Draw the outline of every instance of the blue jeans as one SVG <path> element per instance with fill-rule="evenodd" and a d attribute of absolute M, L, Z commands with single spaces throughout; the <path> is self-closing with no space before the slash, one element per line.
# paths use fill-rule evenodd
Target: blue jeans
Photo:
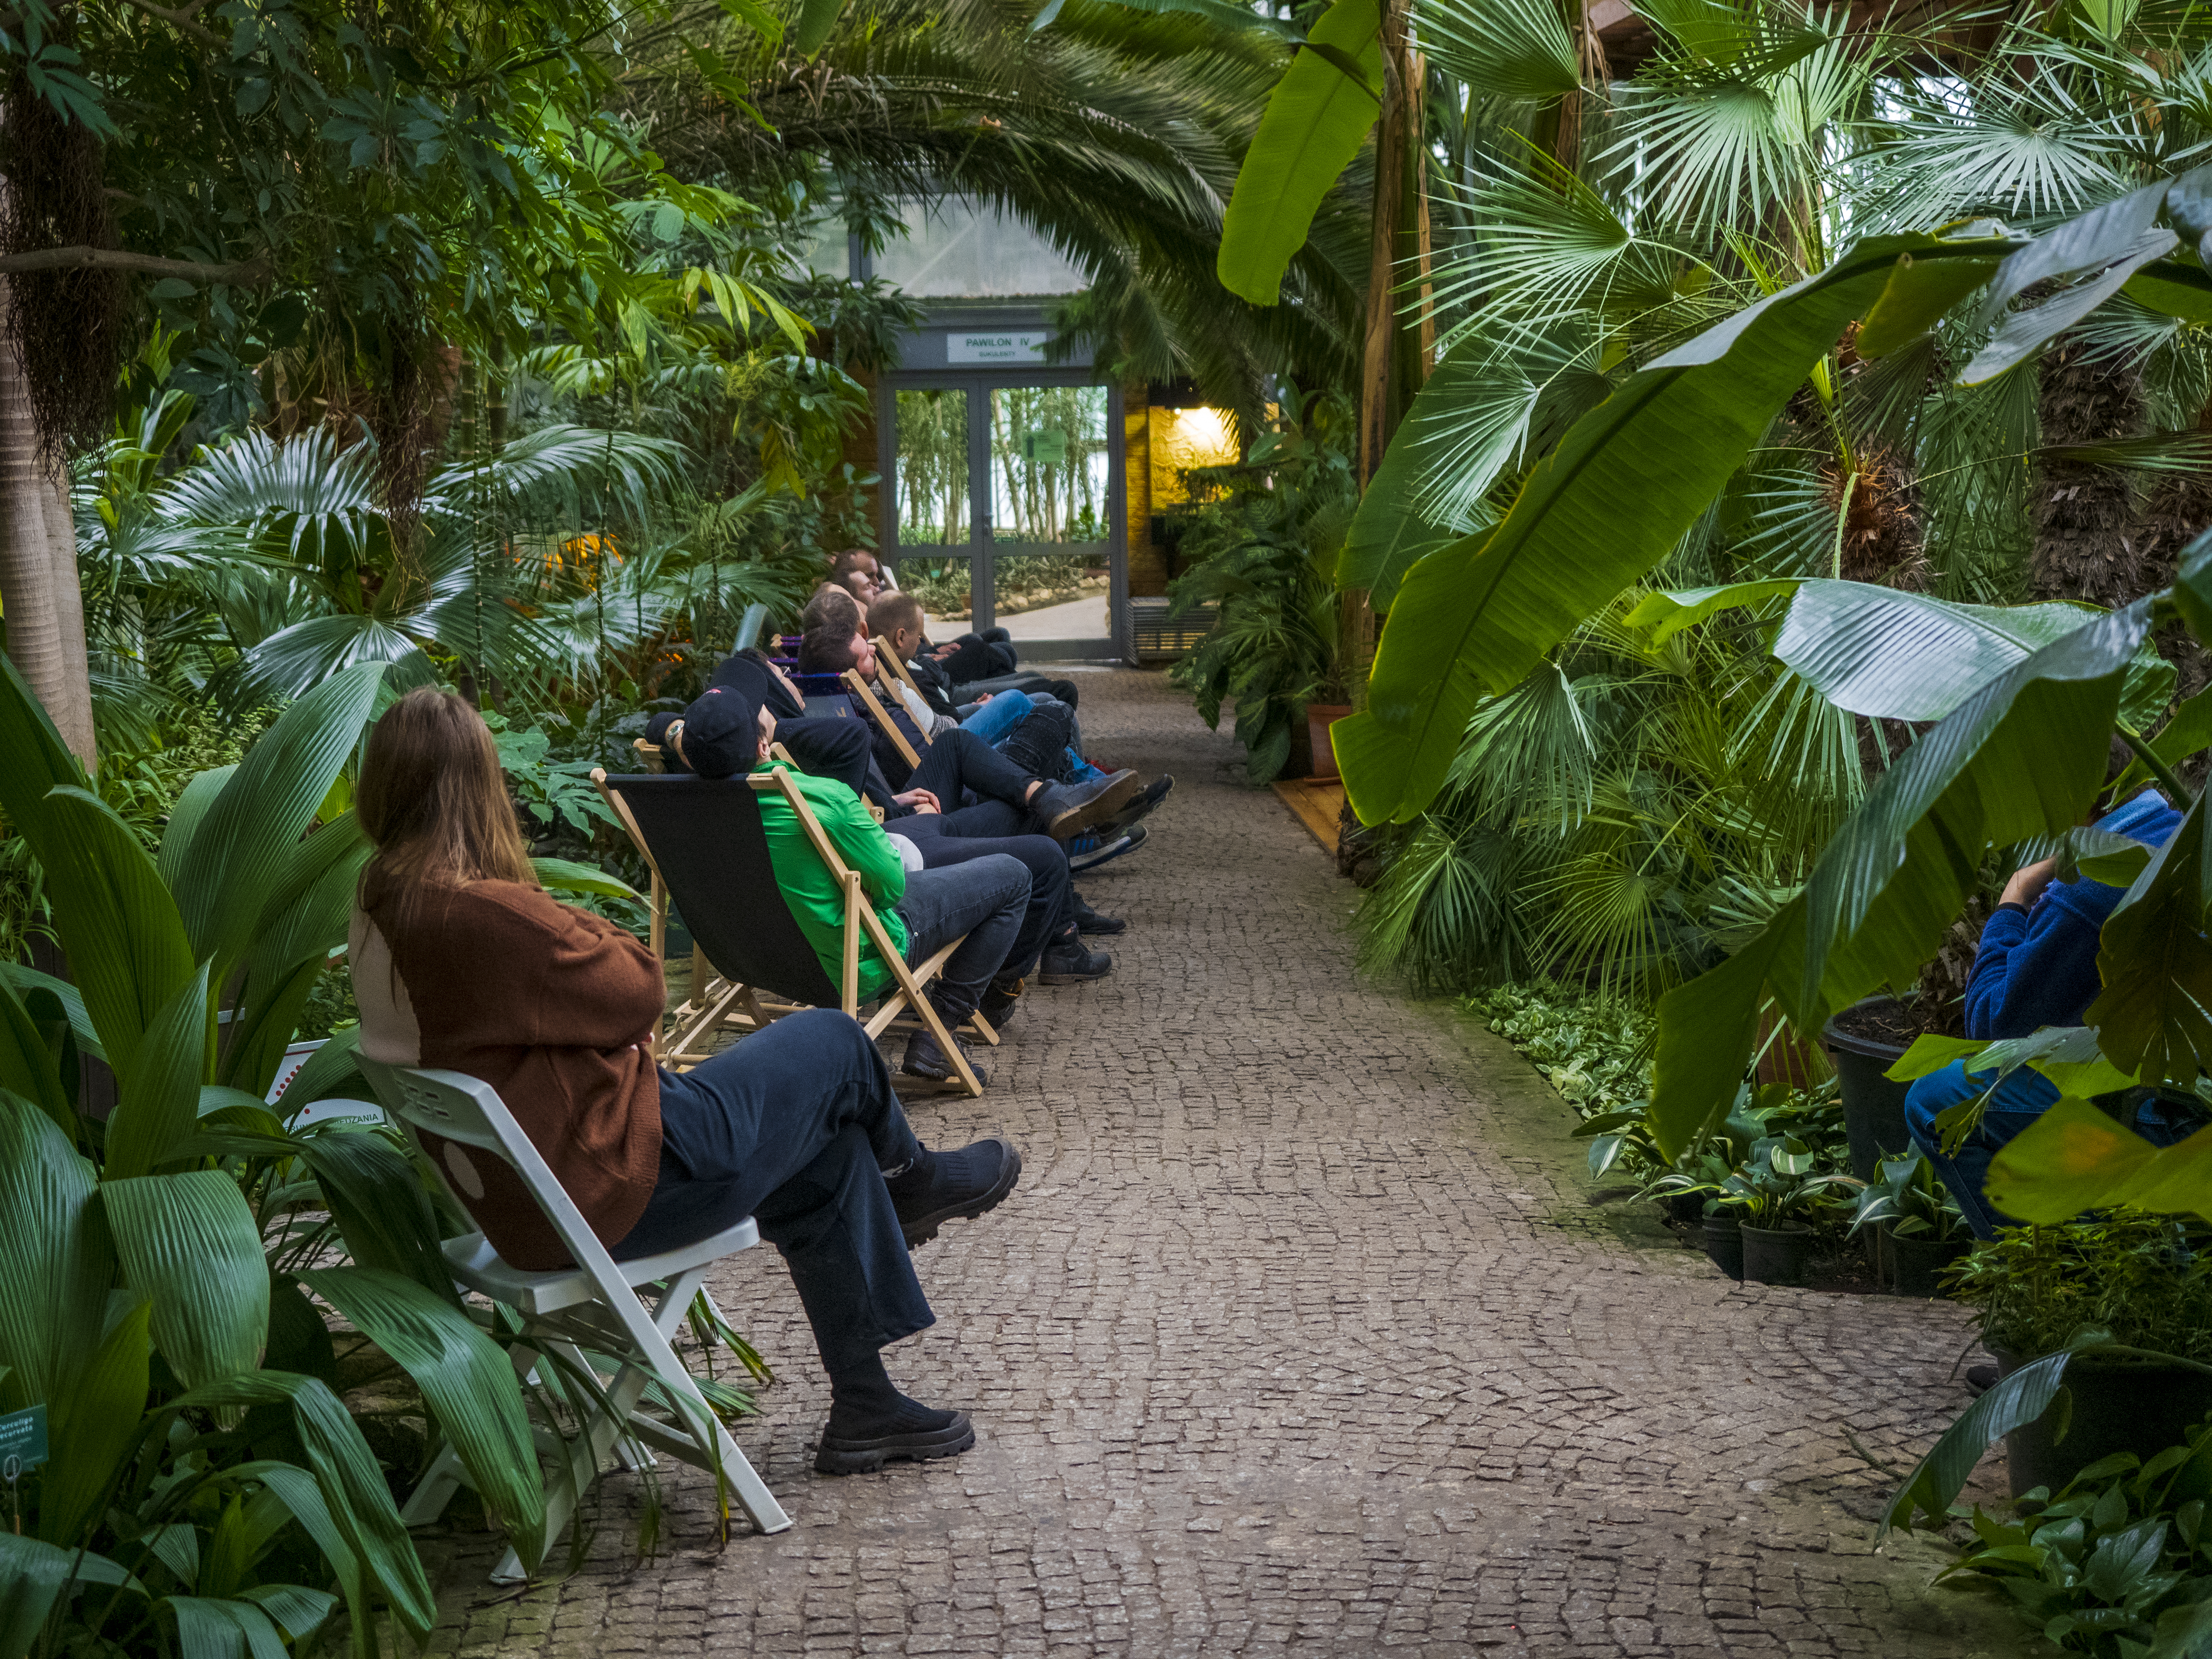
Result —
<path fill-rule="evenodd" d="M 948 1025 L 966 1020 L 1012 951 L 1030 902 L 1031 884 L 1029 869 L 1017 857 L 995 853 L 968 861 L 908 875 L 905 896 L 896 907 L 909 932 L 906 957 L 910 966 L 923 962 L 955 939 L 966 938 L 951 954 L 927 994 Z"/>
<path fill-rule="evenodd" d="M 2023 1066 L 1997 1083 L 1978 1124 L 1952 1154 L 1944 1154 L 1934 1119 L 1945 1109 L 1978 1097 L 1990 1088 L 1995 1067 L 1974 1075 L 1961 1060 L 1912 1083 L 1904 1113 L 1911 1137 L 1958 1202 L 1972 1231 L 1979 1238 L 1991 1238 L 1999 1227 L 2018 1224 L 1990 1205 L 1983 1192 L 1990 1162 L 1996 1152 L 2023 1132 L 2061 1096 L 2057 1084 Z M 2142 1104 L 2131 1127 L 2157 1146 L 2171 1145 L 2197 1125 L 2169 1115 L 2155 1100 Z"/>
<path fill-rule="evenodd" d="M 994 748 L 1012 732 L 1030 714 L 1033 704 L 1028 693 L 1018 691 L 1000 692 L 977 706 L 960 722 L 962 728 L 974 732 L 985 742 Z"/>
<path fill-rule="evenodd" d="M 836 1010 L 811 1010 L 787 1016 L 682 1074 L 659 1072 L 662 1143 L 659 1178 L 643 1217 L 611 1250 L 619 1261 L 650 1255 L 713 1235 L 750 1214 L 784 1257 L 810 1320 L 823 1364 L 833 1373 L 864 1363 L 881 1348 L 934 1322 L 911 1265 L 898 1219 L 880 1170 L 902 1168 L 921 1155 L 881 1055 L 856 1022 Z"/>

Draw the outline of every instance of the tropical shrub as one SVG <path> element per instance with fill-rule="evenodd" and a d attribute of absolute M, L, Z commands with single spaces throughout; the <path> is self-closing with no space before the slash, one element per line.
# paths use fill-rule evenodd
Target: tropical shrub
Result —
<path fill-rule="evenodd" d="M 460 1304 L 437 1246 L 447 1223 L 399 1138 L 344 1121 L 289 1128 L 263 1101 L 311 988 L 343 943 L 367 852 L 341 778 L 387 689 L 383 665 L 343 668 L 287 709 L 238 763 L 198 775 L 182 790 L 154 852 L 97 796 L 10 665 L 0 664 L 0 804 L 38 859 L 75 987 L 17 967 L 0 975 L 0 1407 L 46 1412 L 52 1455 L 15 1485 L 22 1532 L 0 1535 L 0 1588 L 10 1659 L 31 1648 L 261 1656 L 312 1645 L 342 1602 L 356 1653 L 376 1654 L 382 1613 L 418 1638 L 434 1617 L 429 1584 L 379 1462 L 343 1402 L 329 1321 L 334 1313 L 410 1380 L 438 1439 L 457 1453 L 491 1519 L 533 1570 L 546 1553 L 544 1490 L 523 1391 L 501 1323 L 480 1324 Z M 325 1044 L 289 1085 L 287 1100 L 312 1100 L 354 1079 L 344 1038 Z M 119 1099 L 103 1118 L 78 1109 L 79 1054 L 112 1067 Z M 591 1400 L 596 1380 L 540 1367 L 547 1399 Z M 745 1397 L 710 1383 L 719 1407 L 741 1410 Z"/>
<path fill-rule="evenodd" d="M 1211 604 L 1218 617 L 1205 641 L 1170 670 L 1171 681 L 1193 693 L 1201 717 L 1216 728 L 1224 702 L 1236 702 L 1236 734 L 1246 750 L 1249 779 L 1266 783 L 1283 771 L 1310 702 L 1346 702 L 1358 659 L 1333 582 L 1334 564 L 1357 498 L 1344 443 L 1350 418 L 1340 400 L 1316 395 L 1285 415 L 1240 465 L 1192 469 L 1189 477 L 1202 502 L 1188 517 L 1180 545 L 1188 567 L 1170 585 L 1175 615 Z"/>
<path fill-rule="evenodd" d="M 1987 1587 L 2008 1596 L 2021 1617 L 2060 1650 L 2110 1659 L 2189 1653 L 2212 1626 L 2212 1531 L 2206 1528 L 2206 1499 L 2212 1497 L 2212 1424 L 2193 1430 L 2185 1443 L 2143 1460 L 2130 1453 L 2118 1453 L 2087 1466 L 2055 1496 L 2040 1486 L 2014 1502 L 2013 1520 L 1990 1516 L 1975 1504 L 1966 1516 L 1974 1535 L 1936 1582 Z"/>

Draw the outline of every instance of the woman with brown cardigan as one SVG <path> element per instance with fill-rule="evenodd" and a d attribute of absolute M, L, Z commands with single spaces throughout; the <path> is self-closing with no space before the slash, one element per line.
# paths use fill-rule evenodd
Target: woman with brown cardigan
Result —
<path fill-rule="evenodd" d="M 944 1154 L 923 1149 L 907 1124 L 884 1062 L 857 1023 L 835 1010 L 793 1014 L 682 1075 L 657 1067 L 650 1048 L 665 994 L 653 955 L 625 930 L 549 897 L 536 882 L 487 726 L 463 699 L 424 688 L 397 702 L 371 732 L 357 794 L 358 820 L 377 850 L 362 880 L 349 951 L 365 1054 L 388 1063 L 455 1069 L 493 1085 L 601 1240 L 618 1260 L 650 1255 L 710 1235 L 750 1214 L 787 1261 L 832 1384 L 832 1406 L 815 1467 L 832 1474 L 957 1454 L 975 1443 L 965 1414 L 922 1407 L 892 1386 L 878 1351 L 933 1322 L 908 1254 L 951 1219 L 982 1214 L 1012 1192 L 1021 1162 L 1012 1145 L 994 1138 Z M 518 1177 L 496 1160 L 425 1133 L 425 1146 L 501 1257 L 525 1270 L 566 1266 L 564 1252 Z"/>

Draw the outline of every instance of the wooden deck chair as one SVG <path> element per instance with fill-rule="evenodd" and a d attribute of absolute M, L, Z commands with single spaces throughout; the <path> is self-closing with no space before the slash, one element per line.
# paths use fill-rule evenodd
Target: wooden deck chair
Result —
<path fill-rule="evenodd" d="M 848 669 L 841 676 L 851 695 L 858 698 L 881 730 L 889 734 L 891 742 L 910 769 L 920 765 L 920 752 L 907 733 L 912 732 L 924 747 L 928 746 L 929 739 L 907 714 L 902 706 L 897 711 L 899 718 L 896 720 L 856 670 Z"/>
<path fill-rule="evenodd" d="M 575 1408 L 576 1431 L 568 1440 L 541 1430 L 541 1449 L 555 1455 L 557 1473 L 547 1482 L 545 1546 L 556 1540 L 611 1452 L 633 1468 L 658 1449 L 717 1475 L 719 1513 L 728 1516 L 722 1482 L 762 1534 L 786 1531 L 793 1524 L 708 1406 L 669 1343 L 713 1265 L 759 1242 L 751 1218 L 699 1242 L 656 1256 L 617 1263 L 595 1235 L 494 1088 L 462 1073 L 392 1066 L 360 1054 L 356 1060 L 382 1104 L 418 1135 L 427 1133 L 449 1143 L 428 1165 L 463 1183 L 515 1181 L 547 1220 L 576 1266 L 547 1271 L 520 1270 L 502 1260 L 480 1231 L 447 1240 L 440 1248 L 458 1285 L 511 1309 L 522 1321 L 521 1339 L 509 1349 L 517 1373 L 526 1376 L 550 1355 L 568 1369 L 545 1365 Z M 401 1512 L 404 1524 L 416 1527 L 437 1519 L 467 1476 L 449 1442 Z M 491 1574 L 494 1583 L 518 1583 L 529 1576 L 516 1550 L 509 1549 Z M 587 1376 L 600 1379 L 596 1401 L 577 1382 Z M 654 1408 L 645 1399 L 649 1386 L 662 1397 Z"/>
<path fill-rule="evenodd" d="M 961 941 L 954 941 L 911 969 L 899 954 L 855 872 L 847 866 L 782 763 L 767 772 L 720 781 L 676 775 L 592 775 L 677 903 L 715 977 L 689 997 L 663 1046 L 660 1062 L 680 1072 L 706 1059 L 713 1034 L 725 1024 L 754 1030 L 804 1007 L 836 1007 L 859 1019 L 859 951 L 863 937 L 872 940 L 893 979 L 863 1028 L 872 1039 L 891 1029 L 915 1030 L 903 1013 L 935 1037 L 968 1094 L 981 1095 L 981 1085 L 923 991 Z M 784 900 L 770 855 L 758 797 L 779 793 L 795 812 L 810 844 L 847 897 L 841 978 L 833 983 Z M 978 1012 L 969 1024 L 987 1042 L 997 1043 L 996 1033 Z"/>
<path fill-rule="evenodd" d="M 880 672 L 887 672 L 902 686 L 927 706 L 927 700 L 907 665 L 897 659 L 896 653 L 878 650 L 876 659 Z M 926 741 L 929 740 L 926 727 L 924 732 Z"/>

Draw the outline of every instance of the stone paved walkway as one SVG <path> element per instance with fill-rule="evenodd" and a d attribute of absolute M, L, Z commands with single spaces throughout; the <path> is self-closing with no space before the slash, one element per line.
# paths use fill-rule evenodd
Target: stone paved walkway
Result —
<path fill-rule="evenodd" d="M 713 1547 L 702 1479 L 671 1474 L 661 1552 L 645 1565 L 630 1553 L 637 1480 L 611 1476 L 590 1561 L 574 1577 L 518 1597 L 485 1585 L 489 1547 L 465 1534 L 445 1557 L 441 1652 L 690 1656 L 720 1653 L 1212 1656 L 1288 1650 L 1320 1655 L 2013 1655 L 2026 1645 L 2007 1615 L 1925 1586 L 1936 1557 L 1922 1544 L 1873 1554 L 1867 1525 L 1888 1484 L 1849 1448 L 1905 1464 L 1967 1398 L 1947 1376 L 1970 1332 L 1960 1309 L 1729 1285 L 1668 1237 L 1590 1206 L 1564 1107 L 1501 1042 L 1467 1021 L 1353 980 L 1350 889 L 1272 793 L 1244 788 L 1233 743 L 1207 732 L 1159 675 L 1086 675 L 1082 714 L 1093 751 L 1179 780 L 1146 851 L 1082 884 L 1096 905 L 1130 919 L 1110 980 L 1038 994 L 1014 1028 L 986 1097 L 917 1103 L 916 1126 L 939 1143 L 1003 1127 L 1024 1148 L 1024 1186 L 994 1216 L 951 1228 L 917 1258 L 939 1323 L 891 1353 L 892 1373 L 919 1397 L 969 1408 L 981 1443 L 961 1460 L 842 1480 L 811 1474 L 809 1450 L 827 1399 L 790 1284 L 767 1249 L 736 1259 L 714 1289 L 781 1375 L 738 1437 L 798 1522 L 790 1533 Z"/>

